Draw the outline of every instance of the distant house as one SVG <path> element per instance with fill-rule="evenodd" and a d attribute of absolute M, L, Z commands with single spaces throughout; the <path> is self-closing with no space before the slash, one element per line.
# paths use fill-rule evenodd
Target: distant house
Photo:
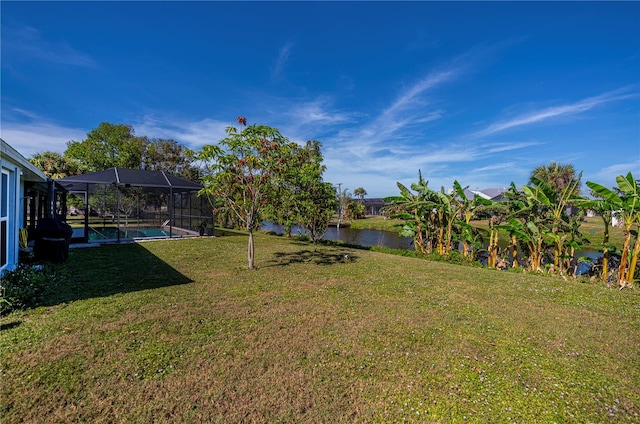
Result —
<path fill-rule="evenodd" d="M 477 196 L 490 200 L 498 202 L 505 200 L 504 193 L 509 190 L 506 188 L 488 188 L 481 190 L 473 190 L 465 189 L 464 192 L 467 199 L 472 200 Z M 365 198 L 363 202 L 365 206 L 365 215 L 382 215 L 382 208 L 387 204 L 383 198 Z"/>
<path fill-rule="evenodd" d="M 365 207 L 365 215 L 382 215 L 382 209 L 385 203 L 383 198 L 366 198 L 362 200 Z"/>
<path fill-rule="evenodd" d="M 28 229 L 32 235 L 39 219 L 52 217 L 56 214 L 54 210 L 55 200 L 54 182 L 32 164 L 18 152 L 0 138 L 0 167 L 1 171 L 0 188 L 0 273 L 14 268 L 18 265 L 19 253 L 19 230 L 23 228 Z"/>
<path fill-rule="evenodd" d="M 465 189 L 464 191 L 467 199 L 471 200 L 478 196 L 488 200 L 491 200 L 496 202 L 505 201 L 504 193 L 508 191 L 508 188 L 488 188 L 481 190 L 471 190 Z"/>

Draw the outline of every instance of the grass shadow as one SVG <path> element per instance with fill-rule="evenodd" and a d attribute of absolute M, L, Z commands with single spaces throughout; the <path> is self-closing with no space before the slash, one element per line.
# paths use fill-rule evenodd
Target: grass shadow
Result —
<path fill-rule="evenodd" d="M 13 321 L 6 323 L 2 323 L 0 326 L 0 332 L 3 331 L 12 329 L 17 327 L 22 324 L 22 321 Z"/>
<path fill-rule="evenodd" d="M 232 229 L 226 228 L 218 228 L 218 226 L 215 230 L 214 236 L 217 237 L 237 236 L 248 237 L 248 233 Z"/>
<path fill-rule="evenodd" d="M 317 265 L 332 265 L 349 263 L 356 261 L 359 257 L 348 251 L 330 253 L 321 251 L 303 250 L 296 252 L 278 252 L 274 253 L 274 259 L 269 262 L 265 267 L 286 266 L 293 264 L 311 263 Z"/>
<path fill-rule="evenodd" d="M 69 259 L 58 267 L 61 277 L 49 291 L 42 304 L 46 306 L 97 297 L 105 297 L 120 293 L 125 293 L 183 284 L 193 281 L 179 272 L 138 243 L 128 243 L 124 244 L 111 244 L 82 249 L 70 249 Z"/>

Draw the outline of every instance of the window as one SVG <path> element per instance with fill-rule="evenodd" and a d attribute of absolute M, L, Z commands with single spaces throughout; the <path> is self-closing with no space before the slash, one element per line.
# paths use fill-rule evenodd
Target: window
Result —
<path fill-rule="evenodd" d="M 3 169 L 2 171 L 0 185 L 0 268 L 4 268 L 8 261 L 8 223 L 9 219 L 8 215 L 9 207 L 9 173 Z"/>

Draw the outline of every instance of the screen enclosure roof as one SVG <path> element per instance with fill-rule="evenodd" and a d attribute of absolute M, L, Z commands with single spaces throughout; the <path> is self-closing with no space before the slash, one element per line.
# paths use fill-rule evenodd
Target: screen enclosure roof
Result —
<path fill-rule="evenodd" d="M 85 174 L 67 177 L 55 181 L 69 191 L 87 191 L 87 184 L 107 184 L 128 187 L 139 187 L 169 192 L 170 191 L 196 191 L 204 188 L 201 184 L 178 177 L 164 171 L 156 171 L 120 168 L 111 168 L 106 170 Z"/>

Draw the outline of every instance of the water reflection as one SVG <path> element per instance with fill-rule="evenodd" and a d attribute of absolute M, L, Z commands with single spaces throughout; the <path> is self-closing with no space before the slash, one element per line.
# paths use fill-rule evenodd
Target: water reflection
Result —
<path fill-rule="evenodd" d="M 393 232 L 365 229 L 353 229 L 349 227 L 329 227 L 323 238 L 324 240 L 341 241 L 347 243 L 366 247 L 377 246 L 395 249 L 412 249 L 412 239 L 408 237 L 401 237 Z M 261 227 L 262 230 L 269 231 L 273 231 L 277 233 L 284 233 L 284 227 L 278 224 L 274 224 L 270 222 L 264 222 Z M 294 227 L 291 234 L 301 234 L 302 232 L 299 227 Z"/>
<path fill-rule="evenodd" d="M 385 247 L 395 249 L 413 249 L 412 239 L 409 237 L 401 237 L 394 232 L 365 229 L 353 229 L 349 227 L 329 227 L 323 239 L 325 240 L 340 241 L 350 244 L 367 247 L 376 246 Z M 580 275 L 586 272 L 591 268 L 591 264 L 601 257 L 602 253 L 593 249 L 585 248 L 575 254 L 577 258 L 584 257 L 592 261 L 579 261 L 576 274 Z M 267 222 L 263 222 L 261 229 L 267 231 L 272 231 L 280 234 L 284 233 L 284 226 Z M 294 227 L 291 234 L 302 234 L 300 227 Z"/>

